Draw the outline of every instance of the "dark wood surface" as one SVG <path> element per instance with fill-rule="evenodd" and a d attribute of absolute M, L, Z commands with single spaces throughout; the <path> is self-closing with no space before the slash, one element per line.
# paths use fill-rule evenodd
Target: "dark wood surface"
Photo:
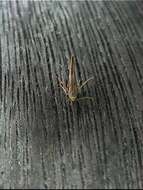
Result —
<path fill-rule="evenodd" d="M 126 189 L 131 188 L 143 188 L 143 1 L 80 1 L 76 2 L 72 1 L 59 1 L 55 2 L 47 1 L 0 1 L 0 98 L 1 102 L 0 109 L 0 188 L 42 188 L 70 188 L 75 189 L 86 188 L 122 188 Z M 68 68 L 67 61 L 71 54 L 75 54 L 77 61 L 77 75 L 79 80 L 85 80 L 94 75 L 94 80 L 88 83 L 81 92 L 81 96 L 93 96 L 95 101 L 87 100 L 81 101 L 71 106 L 62 90 L 58 86 L 58 79 L 67 80 Z"/>

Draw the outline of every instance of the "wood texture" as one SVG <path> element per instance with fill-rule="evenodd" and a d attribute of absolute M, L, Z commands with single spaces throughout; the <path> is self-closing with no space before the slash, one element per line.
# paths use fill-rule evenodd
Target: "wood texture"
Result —
<path fill-rule="evenodd" d="M 66 188 L 78 189 L 97 188 L 122 188 L 126 189 L 133 188 L 143 188 L 143 1 L 40 1 L 0 1 L 0 8 L 0 123 L 0 188 L 22 188 L 26 189 L 31 188 L 41 189 Z M 79 80 L 85 80 L 94 75 L 94 80 L 88 83 L 82 92 L 80 96 L 93 96 L 96 101 L 85 100 L 70 106 L 62 90 L 58 86 L 58 78 L 66 81 L 68 68 L 67 60 L 72 53 L 76 56 L 77 62 L 77 75 Z"/>

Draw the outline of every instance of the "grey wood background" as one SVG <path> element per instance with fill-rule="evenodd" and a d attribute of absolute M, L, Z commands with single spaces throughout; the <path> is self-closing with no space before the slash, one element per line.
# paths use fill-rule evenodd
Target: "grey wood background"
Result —
<path fill-rule="evenodd" d="M 76 1 L 0 1 L 0 8 L 0 123 L 0 188 L 25 188 L 42 188 L 61 188 L 83 189 L 92 188 L 122 188 L 126 189 L 131 188 L 143 188 L 143 1 Z M 81 96 L 91 96 L 95 97 L 95 101 L 85 100 L 70 106 L 62 90 L 58 86 L 58 77 L 63 80 L 67 80 L 68 68 L 67 61 L 71 54 L 75 54 L 77 61 L 77 75 L 79 80 L 85 80 L 94 75 L 94 80 L 88 83 L 83 90 Z"/>

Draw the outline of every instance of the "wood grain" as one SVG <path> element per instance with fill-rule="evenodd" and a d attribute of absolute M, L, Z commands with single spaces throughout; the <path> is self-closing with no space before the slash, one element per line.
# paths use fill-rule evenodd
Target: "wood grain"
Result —
<path fill-rule="evenodd" d="M 79 189 L 100 188 L 107 189 L 111 188 L 120 189 L 143 189 L 143 1 L 137 1 L 49 1 L 0 1 L 0 8 L 0 123 L 0 188 L 16 189 L 19 188 L 28 189 L 33 188 L 40 189 Z M 58 85 L 58 78 L 65 81 L 67 77 L 68 66 L 67 61 L 71 54 L 75 54 L 77 61 L 77 75 L 79 80 L 85 80 L 94 75 L 94 80 L 88 83 L 82 92 L 80 96 L 93 96 L 96 101 L 84 100 L 71 106 L 67 100 L 62 90 Z"/>

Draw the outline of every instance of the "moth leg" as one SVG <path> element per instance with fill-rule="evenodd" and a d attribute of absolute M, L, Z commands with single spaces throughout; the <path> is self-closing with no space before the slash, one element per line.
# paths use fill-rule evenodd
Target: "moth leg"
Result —
<path fill-rule="evenodd" d="M 80 100 L 89 99 L 94 100 L 94 98 L 92 97 L 80 97 L 82 98 L 78 98 L 77 101 Z"/>
<path fill-rule="evenodd" d="M 79 88 L 79 90 L 84 86 L 88 83 L 86 82 L 88 82 L 94 78 L 92 77 L 88 79 L 84 82 L 83 83 Z"/>
<path fill-rule="evenodd" d="M 62 88 L 66 95 L 67 95 L 67 90 L 68 90 L 66 86 L 65 82 L 64 82 L 60 80 L 59 81 L 60 87 Z"/>

